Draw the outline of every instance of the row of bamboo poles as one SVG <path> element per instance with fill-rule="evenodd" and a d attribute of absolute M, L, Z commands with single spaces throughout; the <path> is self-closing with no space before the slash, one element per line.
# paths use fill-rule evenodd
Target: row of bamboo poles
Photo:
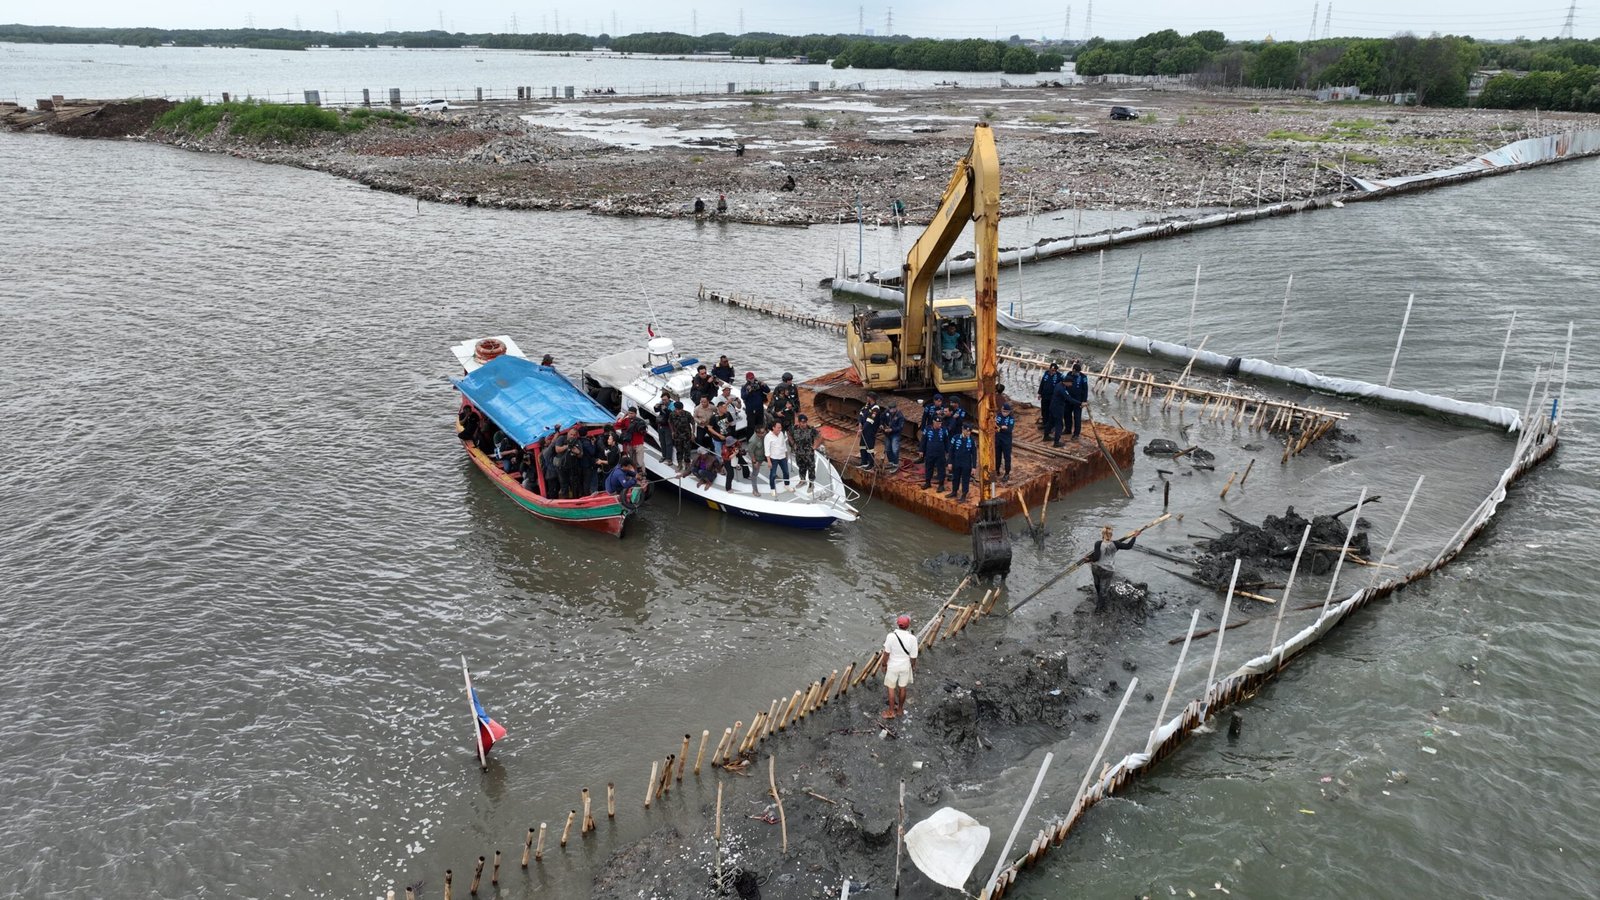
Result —
<path fill-rule="evenodd" d="M 712 746 L 713 729 L 702 730 L 690 765 L 693 733 L 685 733 L 674 751 L 652 762 L 641 805 L 646 811 L 689 776 L 699 779 L 707 766 L 731 772 L 744 772 L 764 742 L 795 728 L 824 707 L 884 672 L 888 656 L 878 648 L 859 661 L 854 661 L 794 691 L 790 697 L 773 699 L 768 707 L 756 710 L 748 721 L 741 719 L 723 729 L 719 740 Z M 918 632 L 919 656 L 963 631 L 970 623 L 994 610 L 1002 588 L 989 589 L 981 598 L 967 605 L 954 602 L 972 580 L 968 575 Z M 573 836 L 575 823 L 579 839 L 586 839 L 598 831 L 594 811 L 595 799 L 587 786 L 579 790 L 580 807 L 568 810 L 555 847 L 564 852 Z M 550 830 L 548 822 L 526 829 L 520 859 L 521 869 L 543 864 Z M 498 886 L 503 852 L 497 849 L 477 858 L 468 894 L 477 896 L 486 864 L 490 866 L 490 885 Z M 768 771 L 772 795 L 778 807 L 784 853 L 787 849 L 786 823 L 774 773 Z M 606 784 L 606 815 L 609 821 L 617 818 L 617 790 L 614 782 Z M 719 780 L 715 831 L 721 865 L 721 787 Z M 453 870 L 444 871 L 443 900 L 454 900 Z M 403 900 L 417 900 L 414 888 L 407 888 Z M 388 900 L 397 900 L 394 889 L 388 891 Z"/>
<path fill-rule="evenodd" d="M 1117 367 L 1114 353 L 1093 376 L 1093 384 L 1102 395 L 1110 391 L 1116 399 L 1154 406 L 1160 394 L 1159 411 L 1164 412 L 1176 405 L 1180 412 L 1196 401 L 1200 404 L 1199 419 L 1285 435 L 1283 462 L 1302 453 L 1341 422 L 1348 419 L 1348 414 L 1237 392 L 1197 387 L 1185 384 L 1195 360 L 1194 356 L 1177 380 L 1169 382 L 1161 381 L 1153 371 L 1130 366 Z M 1012 379 L 1024 378 L 1061 361 L 1040 353 L 1018 348 L 1003 348 L 1000 352 L 1002 363 L 1010 366 Z"/>
<path fill-rule="evenodd" d="M 717 302 L 732 307 L 750 311 L 813 328 L 843 333 L 846 323 L 842 321 L 826 318 L 781 304 L 760 300 L 753 295 L 743 295 L 728 291 L 708 290 L 701 284 L 696 295 L 701 301 Z"/>

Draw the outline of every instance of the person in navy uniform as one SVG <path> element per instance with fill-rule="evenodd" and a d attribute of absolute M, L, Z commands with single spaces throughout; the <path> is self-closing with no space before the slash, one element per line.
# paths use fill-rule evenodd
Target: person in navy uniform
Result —
<path fill-rule="evenodd" d="M 1088 378 L 1083 374 L 1081 363 L 1075 362 L 1065 380 L 1067 391 L 1067 404 L 1065 408 L 1065 429 L 1075 439 L 1081 435 L 1083 405 L 1088 402 L 1089 386 Z"/>
<path fill-rule="evenodd" d="M 977 457 L 977 438 L 972 434 L 970 421 L 963 421 L 961 428 L 961 433 L 950 439 L 948 452 L 950 465 L 952 489 L 946 496 L 963 502 L 968 499 L 972 469 Z"/>
<path fill-rule="evenodd" d="M 873 452 L 876 444 L 881 408 L 875 404 L 864 405 L 858 416 L 858 424 L 860 431 L 860 464 L 862 468 L 871 469 L 874 464 Z"/>
<path fill-rule="evenodd" d="M 1063 376 L 1054 386 L 1050 403 L 1048 420 L 1045 432 L 1045 438 L 1051 441 L 1053 446 L 1061 447 L 1061 438 L 1065 429 L 1068 409 L 1071 404 L 1069 383 Z"/>
<path fill-rule="evenodd" d="M 758 441 L 764 431 L 766 406 L 770 391 L 767 385 L 758 379 L 753 371 L 747 371 L 744 383 L 740 388 L 740 394 L 747 417 L 747 425 Z"/>
<path fill-rule="evenodd" d="M 935 394 L 931 401 L 923 404 L 921 421 L 919 425 L 919 434 L 926 432 L 933 421 L 943 421 L 944 403 L 942 394 Z"/>
<path fill-rule="evenodd" d="M 1000 476 L 1001 481 L 1008 482 L 1012 470 L 1014 429 L 1016 422 L 1011 403 L 1003 403 L 996 420 L 994 469 L 1001 472 L 1003 462 L 1003 472 Z"/>
<path fill-rule="evenodd" d="M 1042 377 L 1039 385 L 1038 394 L 1039 398 L 1040 426 L 1048 438 L 1048 432 L 1050 420 L 1049 411 L 1054 395 L 1056 385 L 1065 378 L 1060 371 L 1059 364 L 1052 362 Z"/>
<path fill-rule="evenodd" d="M 921 442 L 924 464 L 924 490 L 931 488 L 936 480 L 938 491 L 943 491 L 946 471 L 947 443 L 941 418 L 936 415 L 931 419 L 922 432 Z"/>

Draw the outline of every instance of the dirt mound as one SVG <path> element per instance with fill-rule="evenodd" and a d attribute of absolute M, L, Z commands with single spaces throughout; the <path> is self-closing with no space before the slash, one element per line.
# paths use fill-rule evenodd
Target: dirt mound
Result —
<path fill-rule="evenodd" d="M 1260 527 L 1234 518 L 1234 531 L 1209 540 L 1204 546 L 1205 554 L 1198 563 L 1196 576 L 1208 583 L 1225 587 L 1231 577 L 1234 560 L 1243 560 L 1238 581 L 1242 584 L 1258 584 L 1266 581 L 1263 569 L 1287 570 L 1292 564 L 1306 525 L 1312 528 L 1302 566 L 1315 575 L 1327 574 L 1336 563 L 1349 526 L 1334 516 L 1317 516 L 1308 521 L 1289 506 L 1283 516 L 1266 516 Z M 1361 559 L 1370 559 L 1368 534 L 1359 528 L 1350 541 L 1350 549 Z"/>
<path fill-rule="evenodd" d="M 120 138 L 144 135 L 159 117 L 176 105 L 171 101 L 160 98 L 111 102 L 74 116 L 74 108 L 65 109 L 54 121 L 45 124 L 43 129 L 53 134 L 87 138 Z"/>

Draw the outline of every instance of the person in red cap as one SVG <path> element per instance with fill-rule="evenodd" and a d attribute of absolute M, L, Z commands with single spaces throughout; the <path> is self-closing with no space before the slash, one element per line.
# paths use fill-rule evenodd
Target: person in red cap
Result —
<path fill-rule="evenodd" d="M 918 652 L 918 640 L 916 635 L 910 631 L 911 617 L 903 614 L 896 619 L 896 629 L 887 635 L 883 649 L 887 657 L 885 675 L 888 707 L 881 716 L 887 720 L 895 718 L 904 711 L 908 688 L 912 681 Z"/>

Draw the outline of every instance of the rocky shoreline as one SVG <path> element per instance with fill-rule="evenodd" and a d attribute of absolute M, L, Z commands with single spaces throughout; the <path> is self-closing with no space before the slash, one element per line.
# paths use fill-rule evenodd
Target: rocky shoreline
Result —
<path fill-rule="evenodd" d="M 517 209 L 578 210 L 617 216 L 692 217 L 697 197 L 713 212 L 720 194 L 728 200 L 728 220 L 754 224 L 809 225 L 865 217 L 887 217 L 898 198 L 912 224 L 928 220 L 977 120 L 996 126 L 1002 159 L 1004 216 L 1080 207 L 1153 212 L 1309 197 L 1343 189 L 1343 174 L 1372 178 L 1411 174 L 1450 166 L 1531 133 L 1535 124 L 1526 113 L 1318 103 L 1293 96 L 1216 93 L 1175 86 L 1162 89 L 1043 87 L 645 99 L 608 97 L 572 102 L 532 102 L 419 114 L 404 128 L 383 123 L 355 133 L 313 133 L 290 145 L 215 134 L 194 137 L 151 127 L 171 103 L 153 100 L 69 106 L 56 112 L 0 111 L 0 121 L 17 130 L 37 130 L 76 136 L 143 140 L 321 171 L 422 200 Z M 1558 114 L 1540 119 L 1539 130 L 1598 126 L 1600 115 Z M 1110 121 L 1104 112 L 1111 102 L 1131 104 L 1144 112 L 1137 122 Z M 797 187 L 781 190 L 789 176 Z"/>

